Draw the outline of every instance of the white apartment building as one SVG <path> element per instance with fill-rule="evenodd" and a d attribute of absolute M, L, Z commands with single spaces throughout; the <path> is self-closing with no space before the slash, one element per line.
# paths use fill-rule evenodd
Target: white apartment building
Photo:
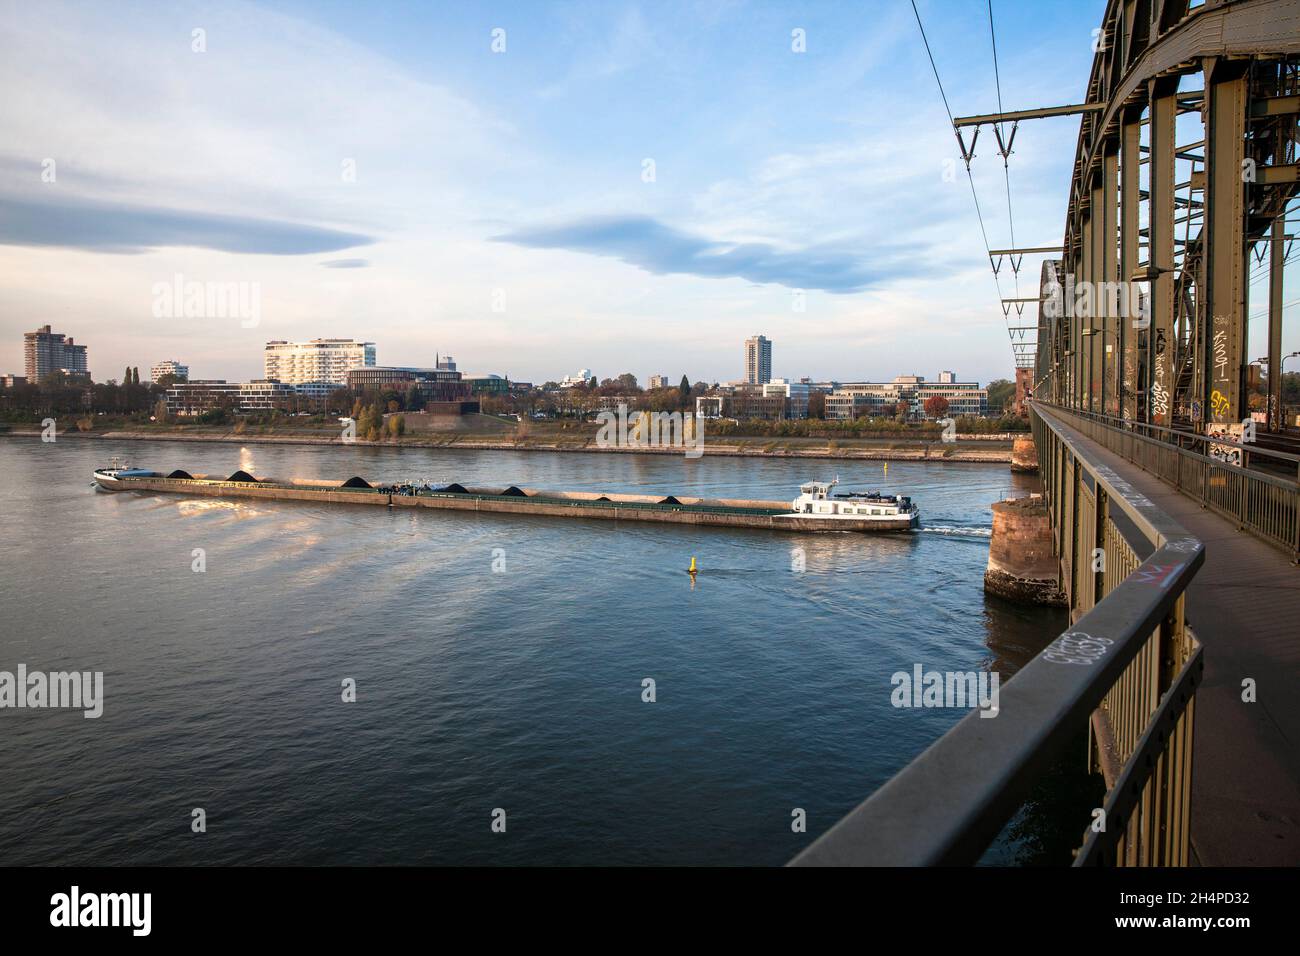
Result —
<path fill-rule="evenodd" d="M 189 367 L 174 360 L 164 360 L 152 366 L 150 372 L 150 382 L 158 382 L 165 374 L 188 380 L 189 376 Z"/>
<path fill-rule="evenodd" d="M 314 339 L 307 342 L 270 341 L 265 345 L 264 360 L 264 377 L 288 384 L 324 382 L 345 386 L 349 369 L 376 365 L 375 344 L 351 339 Z"/>
<path fill-rule="evenodd" d="M 655 375 L 649 375 L 648 388 L 653 389 L 659 389 L 667 387 L 668 384 L 666 376 L 657 374 Z"/>
<path fill-rule="evenodd" d="M 762 335 L 757 335 L 745 340 L 745 382 L 752 384 L 766 384 L 772 379 L 771 350 L 772 342 Z"/>

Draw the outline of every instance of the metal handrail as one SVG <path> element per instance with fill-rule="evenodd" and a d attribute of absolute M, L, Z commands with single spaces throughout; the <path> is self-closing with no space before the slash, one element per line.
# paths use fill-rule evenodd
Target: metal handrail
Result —
<path fill-rule="evenodd" d="M 1198 451 L 1145 434 L 1137 427 L 1125 427 L 1091 413 L 1042 402 L 1034 402 L 1038 409 L 1046 409 L 1068 420 L 1075 418 L 1079 427 L 1092 430 L 1091 438 L 1127 460 L 1150 472 L 1185 494 L 1265 541 L 1288 552 L 1294 560 L 1300 559 L 1300 482 L 1257 470 L 1226 463 Z M 1174 431 L 1175 435 L 1206 439 L 1216 444 L 1223 444 L 1207 437 Z M 1300 459 L 1285 453 L 1272 452 L 1272 456 L 1281 459 Z"/>
<path fill-rule="evenodd" d="M 1110 506 L 1117 507 L 1154 546 L 1151 555 L 1001 688 L 998 715 L 990 720 L 972 711 L 893 778 L 794 859 L 791 865 L 973 865 L 1023 803 L 1036 780 L 1074 737 L 1155 631 L 1173 615 L 1181 596 L 1204 559 L 1204 545 L 1108 467 L 1084 454 L 1078 433 L 1036 409 L 1042 427 L 1049 429 L 1107 496 Z"/>
<path fill-rule="evenodd" d="M 1214 445 L 1227 446 L 1243 451 L 1243 461 L 1248 461 L 1247 456 L 1273 460 L 1284 465 L 1289 465 L 1297 471 L 1297 481 L 1300 481 L 1300 455 L 1271 449 L 1261 448 L 1255 443 L 1243 442 L 1227 437 L 1218 437 L 1149 423 L 1137 422 L 1087 410 L 1035 400 L 1040 405 L 1087 419 L 1120 430 L 1142 435 L 1176 447 L 1185 448 L 1184 441 L 1203 446 Z"/>
<path fill-rule="evenodd" d="M 1178 735 L 1184 715 L 1190 712 L 1196 685 L 1200 683 L 1204 671 L 1203 648 L 1197 645 L 1183 664 L 1171 687 L 1163 696 L 1140 741 L 1107 795 L 1103 806 L 1106 829 L 1090 829 L 1076 859 L 1076 865 L 1085 866 L 1114 864 L 1120 861 L 1116 851 L 1117 841 L 1106 834 L 1117 830 L 1122 832 L 1131 826 L 1132 817 L 1139 808 L 1153 767 L 1167 748 L 1169 741 Z"/>

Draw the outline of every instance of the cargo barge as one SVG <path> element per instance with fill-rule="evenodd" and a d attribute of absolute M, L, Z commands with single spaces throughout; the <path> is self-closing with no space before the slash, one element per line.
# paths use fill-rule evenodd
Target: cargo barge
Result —
<path fill-rule="evenodd" d="M 870 493 L 829 494 L 834 482 L 811 482 L 801 487 L 801 496 L 793 502 L 555 491 L 517 487 L 497 488 L 466 487 L 456 483 L 438 487 L 427 484 L 380 485 L 355 476 L 344 481 L 280 481 L 256 477 L 242 470 L 222 479 L 177 470 L 168 474 L 114 464 L 94 471 L 94 484 L 102 490 L 359 505 L 658 522 L 800 531 L 882 532 L 911 530 L 919 524 L 919 510 L 908 498 Z"/>

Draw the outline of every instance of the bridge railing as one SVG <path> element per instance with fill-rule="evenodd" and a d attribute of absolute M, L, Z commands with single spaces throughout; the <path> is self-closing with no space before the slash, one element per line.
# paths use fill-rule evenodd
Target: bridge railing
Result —
<path fill-rule="evenodd" d="M 1047 404 L 1048 408 L 1088 437 L 1245 529 L 1296 557 L 1300 555 L 1300 456 L 1258 447 L 1252 443 L 1224 439 L 1104 416 L 1094 413 Z"/>
<path fill-rule="evenodd" d="M 1064 583 L 1078 603 L 1079 616 L 1071 626 L 1001 688 L 997 716 L 989 719 L 974 711 L 792 861 L 793 865 L 955 865 L 975 863 L 1022 804 L 1034 784 L 1084 725 L 1091 727 L 1109 789 L 1101 812 L 1077 823 L 1083 839 L 1075 864 L 1178 865 L 1188 863 L 1193 698 L 1201 673 L 1201 649 L 1183 617 L 1183 593 L 1205 557 L 1202 544 L 1114 472 L 1082 451 L 1078 433 L 1048 411 L 1034 409 L 1033 422 L 1046 500 L 1052 511 Z"/>

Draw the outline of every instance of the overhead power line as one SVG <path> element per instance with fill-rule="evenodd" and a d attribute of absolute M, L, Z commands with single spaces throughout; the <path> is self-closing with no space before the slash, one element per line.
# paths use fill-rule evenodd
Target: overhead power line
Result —
<path fill-rule="evenodd" d="M 985 249 L 991 268 L 993 264 L 993 256 L 979 198 L 970 168 L 970 156 L 961 142 L 947 96 L 915 0 L 911 0 L 914 15 L 950 125 L 958 139 Z M 999 131 L 999 147 L 1004 159 L 1004 172 L 1007 182 L 1008 217 L 1011 222 L 1011 205 L 1009 179 L 1009 172 L 1005 170 L 1009 146 Z M 1000 306 L 1009 325 L 1010 311 L 1005 302 L 997 272 L 994 267 L 993 276 Z M 996 56 L 996 41 L 994 36 L 995 80 L 998 85 L 999 112 L 1001 110 L 1000 79 L 997 75 Z M 1012 224 L 1012 248 L 1015 247 L 1014 228 Z M 991 5 L 990 0 L 990 29 L 993 30 Z M 1018 274 L 1015 285 L 1018 291 Z M 1016 353 L 1013 347 L 1013 358 Z"/>

